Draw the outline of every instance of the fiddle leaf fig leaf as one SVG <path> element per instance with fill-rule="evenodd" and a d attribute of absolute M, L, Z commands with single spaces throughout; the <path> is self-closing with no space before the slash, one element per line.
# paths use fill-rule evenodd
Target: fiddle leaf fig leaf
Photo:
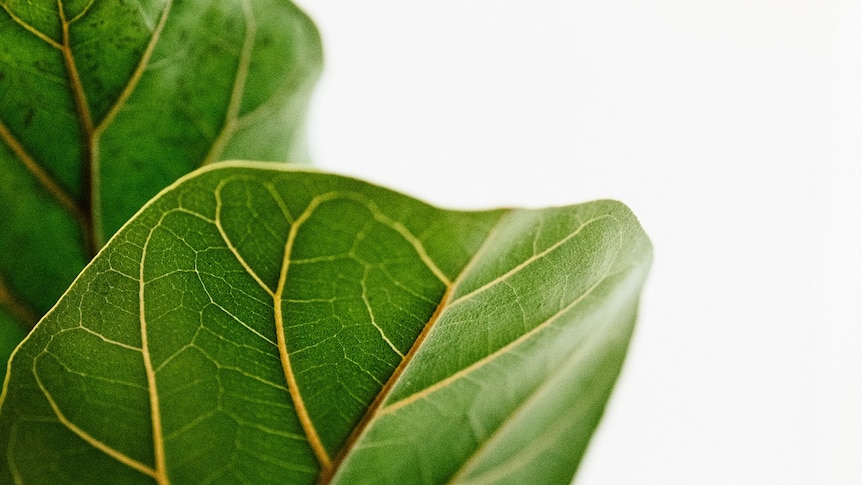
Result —
<path fill-rule="evenodd" d="M 0 174 L 0 322 L 6 328 L 14 321 L 29 329 L 54 303 L 106 239 L 158 191 L 199 166 L 230 157 L 278 161 L 302 161 L 305 157 L 302 127 L 308 96 L 320 70 L 321 52 L 317 31 L 309 19 L 287 0 L 194 1 L 154 0 L 80 0 L 32 1 L 0 0 Z M 5 366 L 7 354 L 0 356 Z"/>
<path fill-rule="evenodd" d="M 513 209 L 467 212 L 438 209 L 414 199 L 355 179 L 270 164 L 231 162 L 204 168 L 168 187 L 142 209 L 106 245 L 13 355 L 0 403 L 0 483 L 94 483 L 109 477 L 116 483 L 523 483 L 569 483 L 620 371 L 634 322 L 639 294 L 651 260 L 651 245 L 631 212 L 619 202 L 603 201 L 541 210 Z"/>

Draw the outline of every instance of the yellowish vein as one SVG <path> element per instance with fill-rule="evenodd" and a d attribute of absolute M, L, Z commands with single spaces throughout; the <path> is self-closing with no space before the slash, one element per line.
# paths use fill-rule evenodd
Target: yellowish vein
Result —
<path fill-rule="evenodd" d="M 95 255 L 103 244 L 100 184 L 100 178 L 97 148 L 93 143 L 94 137 L 94 127 L 90 108 L 71 47 L 70 24 L 66 18 L 62 0 L 57 0 L 58 11 L 61 23 L 62 39 L 61 50 L 78 115 L 84 152 L 83 173 L 85 200 L 87 216 L 84 227 L 85 238 L 91 254 Z"/>
<path fill-rule="evenodd" d="M 216 204 L 215 225 L 225 244 L 237 260 L 243 267 L 248 274 L 254 279 L 259 286 L 271 296 L 275 296 L 274 292 L 259 276 L 251 267 L 235 246 L 224 228 L 221 219 L 221 214 L 223 205 L 222 194 L 223 187 L 232 180 L 221 180 L 215 191 Z"/>
<path fill-rule="evenodd" d="M 50 392 L 43 384 L 35 367 L 37 360 L 34 360 L 33 374 L 40 389 L 46 398 L 59 421 L 63 425 L 89 444 L 112 458 L 125 465 L 149 476 L 158 479 L 158 472 L 154 469 L 130 457 L 91 435 L 78 426 L 67 418 L 53 398 Z"/>
<path fill-rule="evenodd" d="M 374 204 L 366 203 L 376 219 L 396 231 L 409 243 L 413 246 L 417 254 L 423 262 L 441 282 L 448 286 L 452 283 L 449 278 L 442 272 L 434 261 L 428 254 L 422 242 L 401 223 L 386 217 Z"/>
<path fill-rule="evenodd" d="M 380 410 L 379 415 L 389 414 L 452 384 L 494 361 L 501 356 L 507 354 L 523 343 L 550 326 L 561 317 L 569 312 L 591 295 L 593 291 L 601 285 L 608 277 L 613 266 L 612 262 L 607 265 L 606 271 L 580 295 L 543 322 L 539 324 L 502 347 L 470 365 L 427 387 L 411 395 L 389 404 Z"/>
<path fill-rule="evenodd" d="M 497 277 L 478 288 L 460 296 L 451 302 L 450 306 L 454 306 L 466 301 L 487 290 L 505 281 L 521 271 L 526 267 L 544 257 L 580 234 L 584 228 L 593 223 L 606 218 L 614 218 L 610 215 L 602 215 L 582 223 L 575 231 L 546 248 L 520 263 L 505 273 Z"/>
<path fill-rule="evenodd" d="M 69 24 L 74 24 L 85 16 L 89 11 L 94 4 L 96 0 L 90 0 L 79 13 L 69 20 Z"/>
<path fill-rule="evenodd" d="M 139 317 L 143 359 L 149 396 L 154 453 L 154 477 L 159 485 L 168 485 L 169 481 L 167 474 L 163 432 L 161 418 L 160 403 L 156 375 L 153 365 L 149 344 L 148 328 L 146 314 L 145 287 L 145 268 L 147 256 L 147 250 L 155 230 L 160 227 L 167 214 L 165 214 L 155 226 L 150 230 L 144 243 L 139 270 Z"/>
<path fill-rule="evenodd" d="M 407 353 L 402 359 L 394 371 L 368 408 L 360 421 L 355 427 L 335 458 L 333 465 L 329 470 L 325 470 L 318 476 L 317 485 L 326 485 L 330 483 L 352 448 L 375 419 L 380 416 L 381 408 L 407 367 L 422 347 L 424 343 L 448 306 L 452 297 L 452 290 L 473 265 L 490 241 L 500 226 L 503 219 L 502 216 L 489 231 L 479 248 L 461 271 L 454 284 L 449 283 L 448 279 L 440 280 L 446 282 L 446 289 L 441 297 L 438 305 Z M 418 242 L 418 238 L 412 238 Z"/>
<path fill-rule="evenodd" d="M 362 294 L 362 299 L 366 308 L 371 325 L 377 330 L 381 337 L 385 342 L 402 360 L 405 356 L 394 344 L 388 337 L 382 328 L 376 320 L 372 306 L 368 295 L 366 279 L 368 271 L 366 268 L 365 274 L 361 282 Z"/>
<path fill-rule="evenodd" d="M 308 220 L 319 205 L 325 201 L 334 198 L 334 193 L 327 196 L 320 196 L 312 200 L 304 212 L 299 216 L 291 227 L 285 246 L 283 260 L 277 287 L 273 295 L 274 315 L 278 348 L 283 370 L 290 394 L 299 420 L 309 444 L 323 471 L 331 468 L 331 459 L 320 438 L 306 406 L 293 369 L 289 352 L 287 348 L 283 310 L 283 297 L 290 265 L 292 252 L 299 228 Z"/>
<path fill-rule="evenodd" d="M 173 0 L 167 0 L 155 29 L 131 77 L 124 87 L 117 99 L 108 111 L 106 115 L 95 129 L 94 136 L 95 140 L 93 145 L 98 145 L 98 140 L 105 130 L 113 121 L 125 105 L 136 88 L 148 66 L 165 26 L 173 4 Z"/>
<path fill-rule="evenodd" d="M 57 49 L 62 49 L 62 46 L 56 41 L 34 27 L 22 19 L 12 11 L 8 4 L 10 2 L 3 2 L 2 7 L 13 20 L 27 31 L 34 35 L 51 46 Z"/>
<path fill-rule="evenodd" d="M 75 200 L 28 152 L 2 121 L 0 121 L 0 138 L 12 151 L 25 167 L 45 190 L 67 211 L 77 220 L 83 224 L 87 217 L 85 213 Z"/>

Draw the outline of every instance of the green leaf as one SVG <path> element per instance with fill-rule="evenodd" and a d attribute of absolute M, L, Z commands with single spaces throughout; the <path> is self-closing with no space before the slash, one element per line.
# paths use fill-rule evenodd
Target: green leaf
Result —
<path fill-rule="evenodd" d="M 318 34 L 310 20 L 287 0 L 192 1 L 154 0 L 66 0 L 50 1 L 0 0 L 0 217 L 0 295 L 0 326 L 5 334 L 11 319 L 29 329 L 53 304 L 108 237 L 157 192 L 194 168 L 225 158 L 302 161 L 305 157 L 301 131 L 308 95 L 320 69 L 321 55 Z"/>
<path fill-rule="evenodd" d="M 631 212 L 619 202 L 603 201 L 553 209 L 462 212 L 438 209 L 397 193 L 349 178 L 271 165 L 238 162 L 213 166 L 181 180 L 149 203 L 106 245 L 14 354 L 0 401 L 0 483 L 95 483 L 110 475 L 114 483 L 319 483 L 569 482 L 599 419 L 621 365 L 633 326 L 639 293 L 651 259 L 651 246 Z"/>

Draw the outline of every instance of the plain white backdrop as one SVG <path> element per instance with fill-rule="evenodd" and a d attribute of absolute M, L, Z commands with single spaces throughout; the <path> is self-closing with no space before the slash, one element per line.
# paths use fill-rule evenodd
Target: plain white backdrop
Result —
<path fill-rule="evenodd" d="M 299 2 L 319 25 L 324 41 L 326 71 L 313 99 L 309 128 L 313 160 L 325 170 L 354 175 L 449 208 L 565 205 L 604 197 L 622 200 L 636 212 L 655 246 L 655 258 L 630 354 L 608 410 L 577 477 L 579 485 L 641 484 L 862 484 L 862 316 L 862 105 L 862 4 L 853 1 L 753 0 L 540 0 L 530 3 L 499 0 L 441 0 L 436 2 L 303 0 Z"/>

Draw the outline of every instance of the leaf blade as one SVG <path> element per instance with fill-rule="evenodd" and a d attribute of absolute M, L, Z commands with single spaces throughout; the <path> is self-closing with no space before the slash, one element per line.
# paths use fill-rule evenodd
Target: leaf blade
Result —
<path fill-rule="evenodd" d="M 450 305 L 444 309 L 433 335 L 402 378 L 405 385 L 395 387 L 377 416 L 377 420 L 356 443 L 354 456 L 346 461 L 332 483 L 350 483 L 373 474 L 380 483 L 410 482 L 421 483 L 439 483 L 460 477 L 451 477 L 498 427 L 505 414 L 514 412 L 530 392 L 530 386 L 539 386 L 540 369 L 562 361 L 590 334 L 582 328 L 596 325 L 582 322 L 567 322 L 568 338 L 561 338 L 553 326 L 582 304 L 603 285 L 607 271 L 598 267 L 603 275 L 550 317 L 541 308 L 544 294 L 555 296 L 548 288 L 534 292 L 532 316 L 541 322 L 512 340 L 492 344 L 489 337 L 481 335 L 481 326 L 488 321 L 508 322 L 505 314 L 512 314 L 513 308 L 505 308 L 506 301 L 512 301 L 511 307 L 517 306 L 515 295 L 507 295 L 478 305 L 494 307 L 489 312 L 468 311 L 467 318 L 459 317 L 457 305 Z M 584 401 L 591 411 L 586 427 L 581 419 L 574 422 L 588 433 L 577 436 L 579 444 L 566 460 L 541 460 L 543 470 L 553 463 L 562 465 L 553 481 L 570 481 L 611 389 L 613 377 L 598 391 L 599 399 Z M 619 320 L 604 314 L 627 343 L 633 319 L 624 314 Z M 625 296 L 630 301 L 635 301 L 646 270 L 642 261 Z M 399 461 L 382 458 L 405 447 L 415 453 Z M 618 360 L 608 362 L 604 369 L 615 377 L 622 362 L 622 355 L 617 354 Z M 504 382 L 503 389 L 492 387 L 491 392 L 476 388 L 476 382 Z M 490 287 L 488 283 L 476 283 L 465 295 L 477 294 Z M 471 356 L 471 343 L 495 350 Z M 445 362 L 445 348 L 458 348 L 458 357 Z M 637 246 L 627 248 L 628 254 L 637 254 L 647 248 L 643 239 Z M 480 329 L 471 337 L 469 330 L 451 330 L 468 323 Z M 571 235 L 577 235 L 588 223 L 573 224 Z M 470 288 L 470 271 L 466 271 L 459 283 Z M 518 353 L 533 356 L 525 364 L 512 356 Z M 524 268 L 531 258 L 520 255 L 522 262 L 514 265 L 515 269 Z M 506 374 L 493 369 L 507 359 Z M 617 211 L 632 222 L 630 214 L 618 206 Z M 512 215 L 530 217 L 538 213 L 527 211 Z M 519 398 L 500 399 L 500 394 L 512 393 Z M 531 481 L 543 478 L 541 474 L 535 474 L 527 478 Z M 616 249 L 603 257 L 615 260 Z M 520 244 L 519 238 L 511 238 L 510 243 Z M 516 228 L 522 225 L 509 216 Z M 533 250 L 537 254 L 548 256 L 547 252 Z M 483 267 L 477 262 L 469 270 Z M 459 295 L 459 284 L 452 293 Z M 597 202 L 603 204 L 618 205 L 611 202 Z M 520 254 L 507 247 L 511 254 Z M 459 302 L 457 295 L 451 302 Z"/>
<path fill-rule="evenodd" d="M 109 235 L 118 229 L 139 207 L 167 185 L 199 166 L 228 156 L 277 161 L 302 161 L 307 158 L 302 137 L 305 107 L 320 70 L 321 50 L 319 35 L 308 17 L 287 0 L 244 0 L 240 2 L 178 2 L 159 0 L 109 2 L 89 1 L 48 2 L 37 8 L 28 2 L 0 1 L 0 170 L 5 176 L 0 192 L 0 254 L 0 272 L 13 292 L 40 316 L 45 313 Z M 42 286 L 33 275 L 42 275 Z M 23 329 L 31 326 L 18 320 Z"/>
<path fill-rule="evenodd" d="M 176 483 L 220 478 L 240 482 L 276 481 L 288 476 L 299 482 L 419 482 L 494 478 L 501 471 L 535 472 L 535 463 L 544 463 L 543 449 L 510 447 L 525 430 L 541 434 L 533 410 L 548 408 L 572 425 L 553 429 L 578 444 L 550 478 L 571 477 L 622 362 L 649 256 L 649 244 L 628 209 L 608 201 L 548 210 L 446 211 L 353 179 L 306 171 L 270 169 L 260 164 L 221 164 L 184 179 L 157 197 L 112 240 L 15 355 L 0 405 L 0 442 L 11 470 L 23 471 L 19 428 L 50 422 L 65 438 L 57 442 L 105 461 L 96 441 L 133 459 L 155 475 Z M 125 366 L 136 378 L 86 359 L 60 336 L 87 338 L 91 347 L 145 357 Z M 573 414 L 559 404 L 586 391 L 598 397 Z M 66 360 L 37 374 L 46 384 L 34 383 L 30 362 L 50 363 L 56 354 Z M 124 394 L 128 416 L 110 413 L 107 395 Z M 281 261 L 272 288 L 272 257 L 254 257 L 258 252 L 274 252 Z M 44 442 L 38 451 L 57 468 L 64 466 Z M 121 421 L 130 429 L 112 429 L 109 420 Z M 128 469 L 130 464 L 114 458 L 112 467 Z M 137 434 L 132 449 L 125 440 Z M 545 449 L 558 443 L 552 435 Z M 250 244 L 259 237 L 270 243 Z"/>

